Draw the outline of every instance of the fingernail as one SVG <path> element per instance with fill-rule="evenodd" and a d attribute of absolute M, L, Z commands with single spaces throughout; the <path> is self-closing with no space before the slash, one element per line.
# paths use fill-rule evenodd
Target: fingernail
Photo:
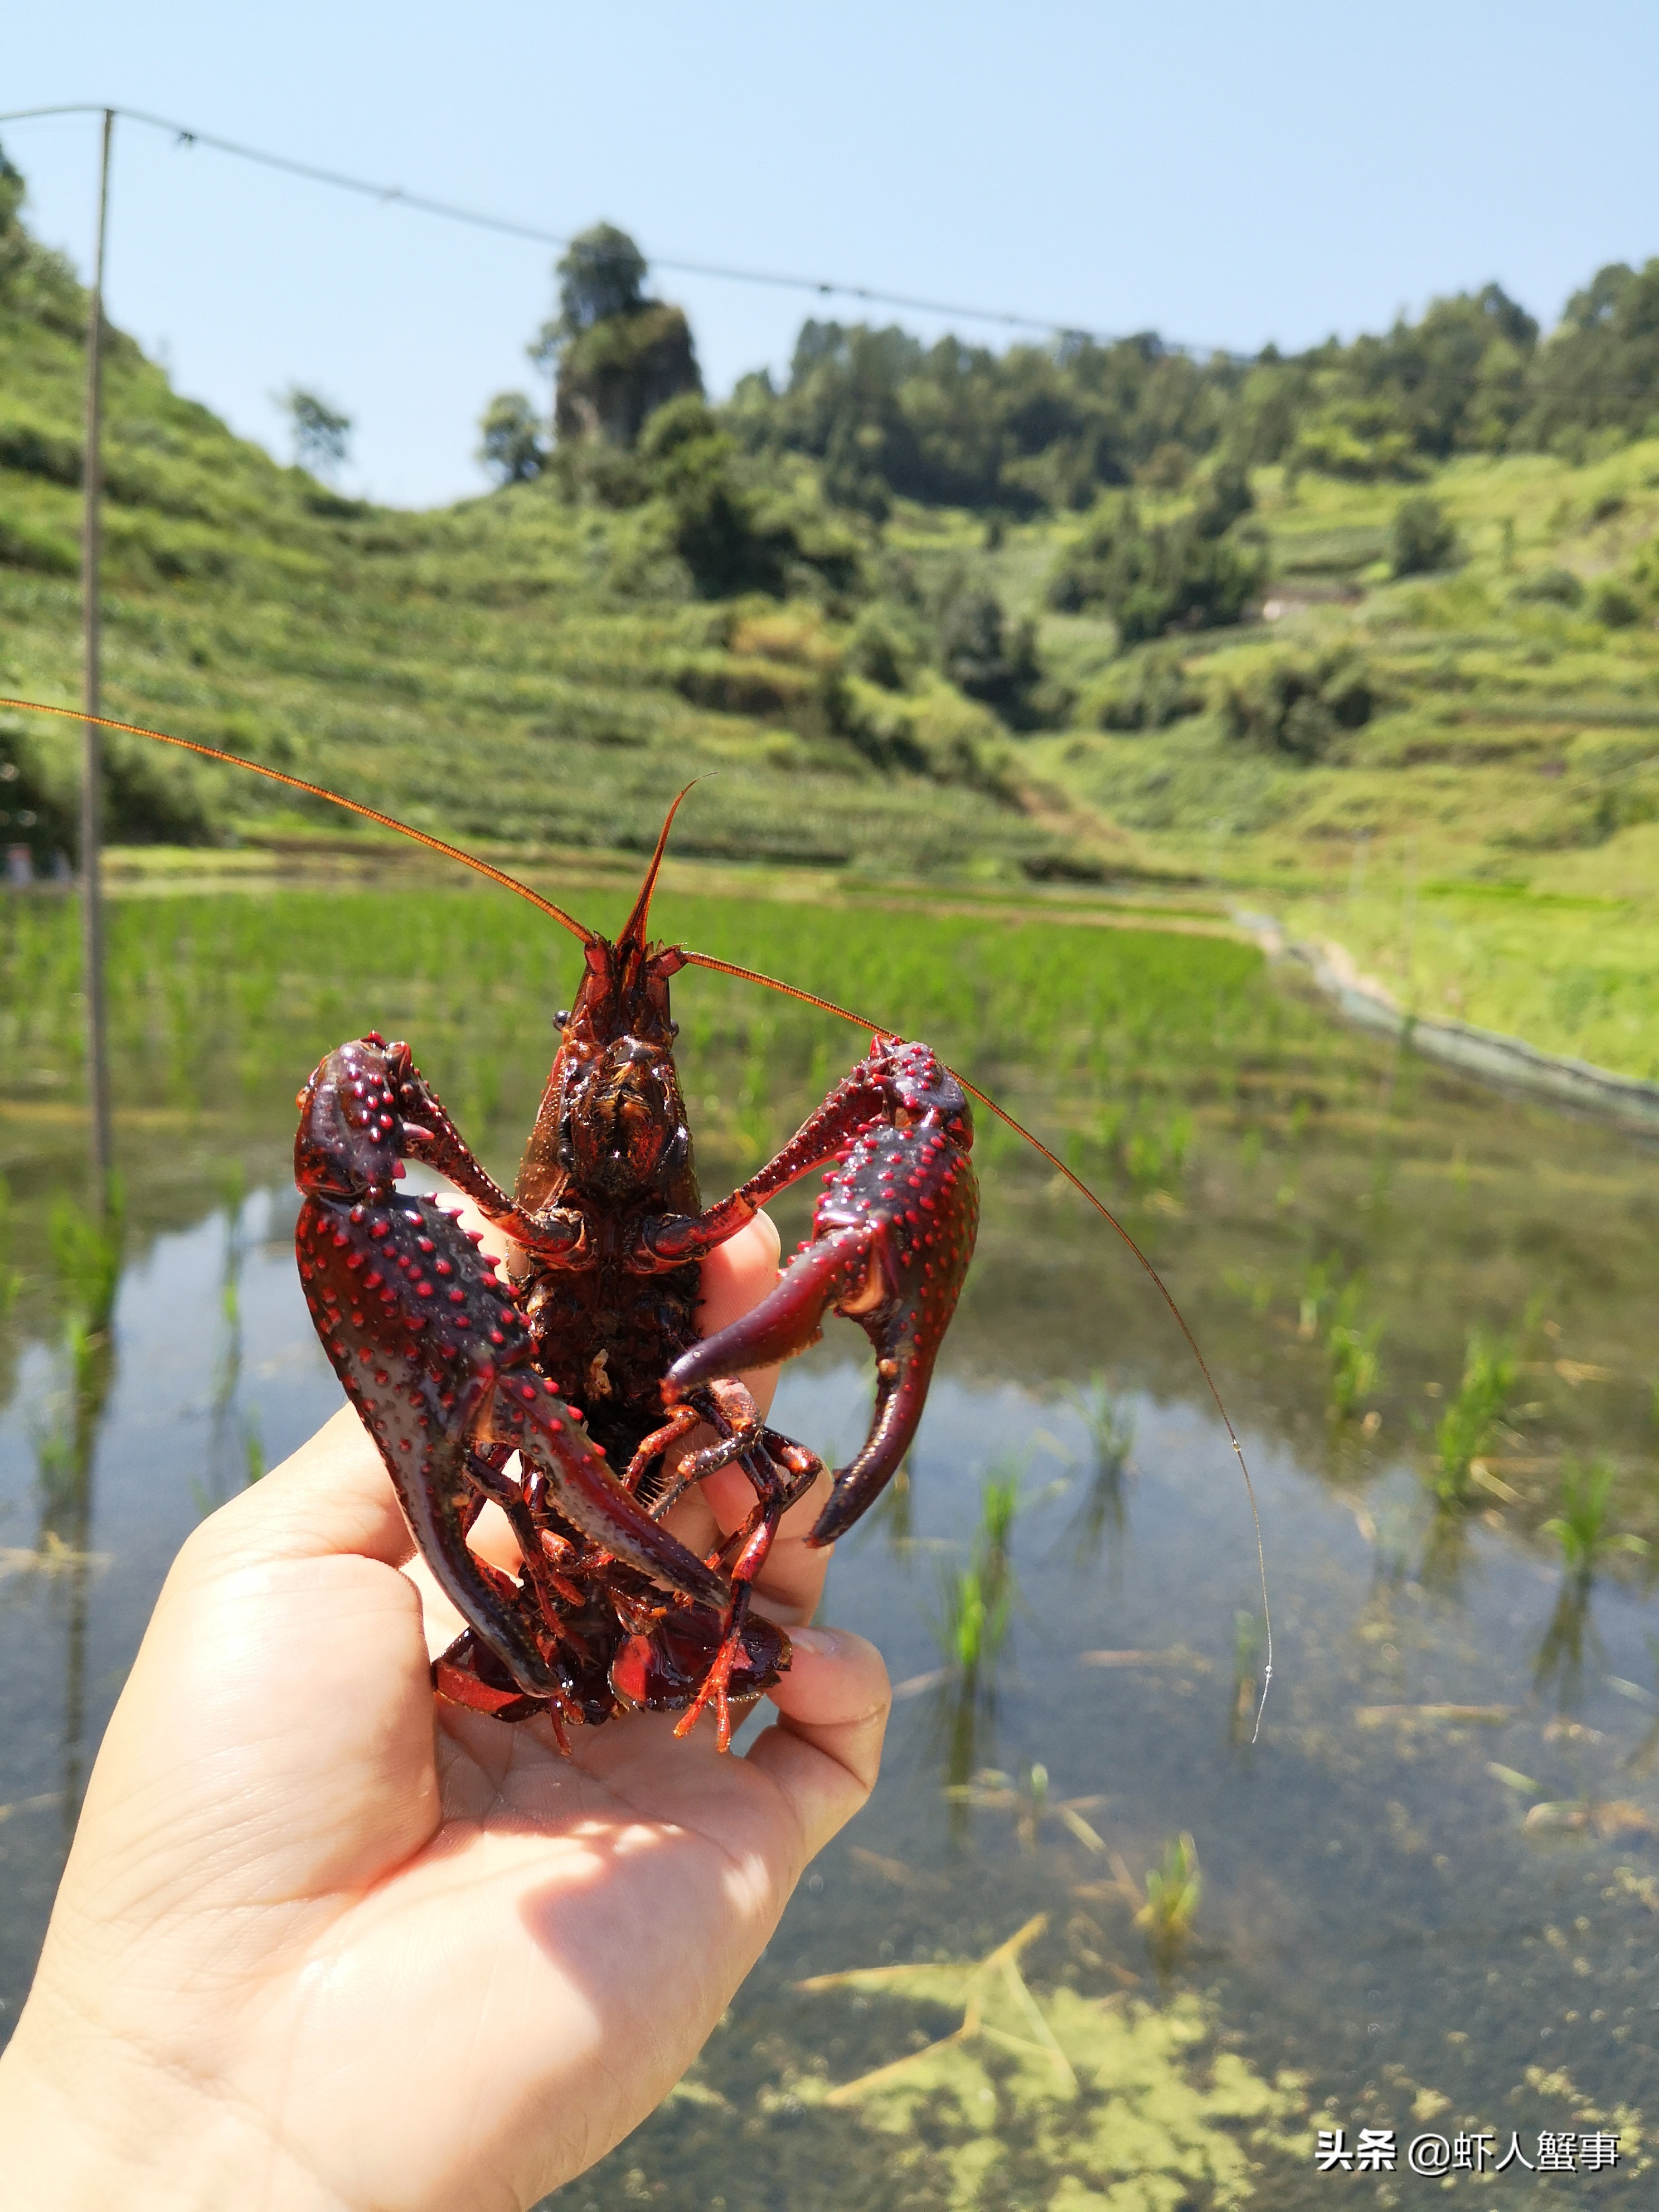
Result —
<path fill-rule="evenodd" d="M 813 1656 L 831 1656 L 839 1650 L 840 1638 L 836 1632 L 823 1628 L 803 1627 L 788 1630 L 792 1649 Z"/>

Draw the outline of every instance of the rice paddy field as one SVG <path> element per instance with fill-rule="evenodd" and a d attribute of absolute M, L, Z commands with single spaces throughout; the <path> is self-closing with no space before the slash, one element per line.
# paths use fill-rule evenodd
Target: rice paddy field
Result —
<path fill-rule="evenodd" d="M 1266 1650 L 1249 1513 L 1232 1454 L 1191 1355 L 1133 1255 L 1039 1156 L 982 1115 L 981 1249 L 908 1470 L 836 1557 L 825 1613 L 879 1643 L 898 1690 L 883 1778 L 867 1809 L 821 1860 L 697 2064 L 656 2116 L 553 2205 L 741 2208 L 1313 2208 L 1339 2187 L 1360 2203 L 1651 2202 L 1658 2020 L 1650 1964 L 1659 1906 L 1659 1416 L 1654 1151 L 1624 1133 L 1481 1090 L 1339 1024 L 1214 913 L 963 898 L 947 909 L 848 887 L 837 908 L 671 878 L 657 919 L 681 942 L 785 978 L 938 1047 L 1091 1182 L 1162 1271 L 1214 1371 L 1255 1474 L 1273 1601 L 1275 1676 L 1256 1739 Z M 75 904 L 46 890 L 0 900 L 0 1651 L 9 1693 L 0 1722 L 0 2033 L 21 2002 L 91 1757 L 170 1558 L 198 1517 L 293 1449 L 338 1402 L 294 1278 L 289 1160 L 295 1087 L 330 1044 L 372 1027 L 405 1036 L 489 1168 L 510 1177 L 575 975 L 572 941 L 503 896 L 391 870 L 385 880 L 135 882 L 109 910 L 121 1227 L 105 1238 L 87 1217 Z M 858 1029 L 713 975 L 676 981 L 683 1074 L 711 1196 L 757 1165 L 862 1048 Z M 775 1419 L 844 1460 L 868 1419 L 863 1338 L 839 1326 L 785 1374 Z M 1396 2168 L 1321 2172 L 1319 2136 L 1394 2130 Z M 556 893 L 601 928 L 621 919 L 629 887 L 602 875 Z M 1618 2145 L 1540 2172 L 1540 2140 Z"/>

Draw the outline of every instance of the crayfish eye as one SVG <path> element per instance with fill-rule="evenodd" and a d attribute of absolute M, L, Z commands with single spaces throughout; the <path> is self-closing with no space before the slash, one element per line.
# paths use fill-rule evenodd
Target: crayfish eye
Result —
<path fill-rule="evenodd" d="M 562 1030 L 567 1027 L 570 1019 L 570 1010 L 562 1010 L 556 1012 L 554 1018 L 556 1027 Z"/>

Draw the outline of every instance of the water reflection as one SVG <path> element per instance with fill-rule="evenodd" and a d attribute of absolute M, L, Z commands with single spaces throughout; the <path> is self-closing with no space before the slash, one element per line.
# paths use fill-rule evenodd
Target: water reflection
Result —
<path fill-rule="evenodd" d="M 1571 1576 L 1563 1578 L 1551 1617 L 1538 1649 L 1533 1671 L 1533 1686 L 1536 1694 L 1547 1698 L 1553 1695 L 1558 1712 L 1566 1714 L 1577 1711 L 1582 1704 L 1585 1637 L 1589 1630 L 1593 1649 L 1595 1641 L 1590 1615 L 1590 1579 Z"/>
<path fill-rule="evenodd" d="M 62 1607 L 64 1630 L 64 1705 L 60 1746 L 59 1799 L 65 1849 L 77 1821 L 90 1754 L 87 1741 L 87 1647 L 94 1561 L 91 1549 L 95 1473 L 100 1435 L 116 1374 L 117 1355 L 112 1322 L 120 1279 L 125 1211 L 118 1188 L 103 1215 L 85 1211 L 66 1196 L 59 1198 L 52 1217 L 52 1244 L 62 1318 L 62 1381 L 49 1425 L 36 1437 L 37 1553 L 47 1570 L 53 1602 Z"/>
<path fill-rule="evenodd" d="M 221 1336 L 213 1386 L 205 1480 L 198 1487 L 198 1504 L 204 1516 L 225 1500 L 234 1489 L 258 1480 L 266 1468 L 264 1442 L 257 1412 L 241 1403 L 245 1346 L 242 1280 L 248 1255 L 251 1212 L 240 1163 L 234 1164 L 223 1177 L 223 1244 L 220 1278 Z"/>

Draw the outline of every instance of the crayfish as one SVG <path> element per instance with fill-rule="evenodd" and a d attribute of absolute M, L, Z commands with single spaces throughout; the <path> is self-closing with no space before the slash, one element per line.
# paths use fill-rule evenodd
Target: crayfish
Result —
<path fill-rule="evenodd" d="M 1243 1465 L 1238 1441 L 1186 1324 L 1150 1261 L 1097 1196 L 1033 1135 L 930 1050 L 794 986 L 647 936 L 650 903 L 679 799 L 670 810 L 633 910 L 612 942 L 489 863 L 356 801 L 257 763 L 135 724 L 102 725 L 185 748 L 324 799 L 410 837 L 522 896 L 582 940 L 584 967 L 511 1196 L 477 1163 L 404 1044 L 370 1033 L 329 1053 L 298 1095 L 296 1254 L 308 1307 L 325 1352 L 381 1454 L 417 1547 L 467 1626 L 432 1666 L 438 1696 L 513 1723 L 545 1713 L 562 1748 L 569 1729 L 640 1707 L 679 1711 L 681 1735 L 712 1705 L 722 1751 L 730 1742 L 732 1707 L 776 1683 L 790 1662 L 787 1635 L 750 1603 L 782 1516 L 826 1471 L 818 1455 L 764 1423 L 739 1376 L 805 1349 L 832 1310 L 863 1328 L 876 1353 L 875 1412 L 864 1445 L 834 1480 L 806 1542 L 830 1544 L 873 1503 L 909 1449 L 974 1249 L 978 1212 L 969 1092 L 1028 1140 L 1109 1220 L 1157 1284 L 1199 1363 Z M 674 1058 L 669 982 L 686 965 L 706 967 L 804 999 L 870 1031 L 869 1050 L 771 1161 L 722 1201 L 702 1206 Z M 700 1263 L 775 1195 L 814 1170 L 826 1170 L 810 1237 L 757 1308 L 707 1338 L 696 1328 Z M 664 1522 L 687 1489 L 733 1464 L 755 1492 L 749 1516 L 712 1557 L 698 1557 Z M 439 1171 L 509 1241 L 507 1277 L 434 1197 L 398 1192 L 410 1160 Z M 489 1503 L 503 1510 L 521 1554 L 516 1577 L 479 1557 L 468 1535 Z M 6 699 L 0 704 L 88 720 L 39 702 Z"/>

